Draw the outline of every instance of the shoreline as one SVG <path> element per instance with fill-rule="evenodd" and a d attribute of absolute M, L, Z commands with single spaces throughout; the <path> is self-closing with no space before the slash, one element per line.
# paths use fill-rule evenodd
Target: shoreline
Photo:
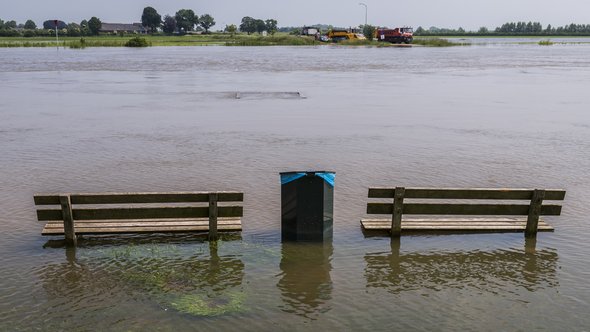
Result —
<path fill-rule="evenodd" d="M 126 42 L 135 37 L 145 38 L 149 46 L 155 47 L 180 46 L 301 46 L 378 47 L 410 48 L 415 46 L 438 47 L 461 46 L 472 45 L 467 41 L 476 39 L 489 40 L 498 39 L 502 40 L 511 38 L 518 39 L 529 39 L 533 38 L 541 40 L 564 39 L 587 39 L 587 41 L 556 41 L 555 44 L 577 44 L 590 43 L 590 37 L 558 36 L 520 36 L 516 37 L 498 36 L 479 36 L 475 37 L 457 36 L 419 36 L 414 38 L 414 42 L 410 44 L 394 44 L 365 40 L 352 40 L 336 43 L 320 42 L 311 37 L 287 35 L 264 36 L 252 35 L 220 35 L 213 34 L 209 35 L 161 36 L 144 35 L 140 36 L 129 35 L 119 36 L 60 37 L 58 45 L 53 37 L 0 37 L 0 48 L 56 47 L 75 48 L 75 49 L 97 47 L 125 47 Z M 524 42 L 515 42 L 516 45 Z M 468 42 L 461 42 L 463 40 Z"/>

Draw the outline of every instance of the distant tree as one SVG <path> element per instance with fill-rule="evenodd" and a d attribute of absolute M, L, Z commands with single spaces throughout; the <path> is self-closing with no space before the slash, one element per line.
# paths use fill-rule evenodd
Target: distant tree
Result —
<path fill-rule="evenodd" d="M 552 28 L 551 24 L 548 24 L 547 29 L 546 27 L 545 32 L 546 34 L 550 34 L 555 31 Z"/>
<path fill-rule="evenodd" d="M 240 31 L 245 32 L 249 35 L 250 34 L 256 32 L 256 23 L 254 18 L 248 16 L 244 17 L 243 16 L 241 23 L 239 27 Z"/>
<path fill-rule="evenodd" d="M 199 25 L 204 29 L 207 34 L 209 29 L 209 28 L 215 25 L 216 22 L 215 22 L 213 17 L 212 16 L 208 14 L 203 14 L 199 19 Z"/>
<path fill-rule="evenodd" d="M 33 21 L 29 19 L 29 20 L 26 21 L 24 25 L 24 29 L 35 30 L 37 27 L 34 21 Z"/>
<path fill-rule="evenodd" d="M 363 25 L 362 28 L 363 33 L 368 40 L 372 40 L 376 29 L 374 26 L 370 25 Z"/>
<path fill-rule="evenodd" d="M 75 23 L 71 23 L 67 25 L 67 32 L 68 36 L 80 36 L 81 34 L 81 30 L 79 25 Z"/>
<path fill-rule="evenodd" d="M 277 20 L 273 19 L 268 19 L 265 21 L 265 25 L 267 32 L 273 35 L 277 32 L 277 27 L 278 23 Z"/>
<path fill-rule="evenodd" d="M 144 26 L 149 27 L 152 33 L 154 33 L 158 30 L 156 29 L 161 26 L 161 16 L 153 7 L 149 7 L 149 6 L 144 8 L 143 13 L 141 19 L 143 27 Z"/>
<path fill-rule="evenodd" d="M 164 33 L 171 34 L 176 30 L 177 26 L 177 22 L 175 18 L 176 17 L 174 17 L 167 15 L 164 17 L 163 28 Z"/>
<path fill-rule="evenodd" d="M 55 21 L 56 20 L 47 20 L 43 22 L 43 28 L 49 30 L 53 30 L 56 28 Z M 64 22 L 60 20 L 57 20 L 57 28 L 60 30 L 65 29 L 67 28 L 67 24 Z"/>
<path fill-rule="evenodd" d="M 264 21 L 260 19 L 256 19 L 254 25 L 255 23 L 256 31 L 257 32 L 260 34 L 264 31 L 266 30 L 266 25 Z"/>
<path fill-rule="evenodd" d="M 3 30 L 5 27 L 5 25 L 4 21 L 0 19 L 0 30 Z"/>
<path fill-rule="evenodd" d="M 176 24 L 180 32 L 181 30 L 184 32 L 191 31 L 195 28 L 193 27 L 198 24 L 199 20 L 198 16 L 194 12 L 193 10 L 189 9 L 182 9 L 177 11 L 175 15 Z"/>
<path fill-rule="evenodd" d="M 488 28 L 484 26 L 485 27 L 480 27 L 478 31 L 479 34 L 488 34 L 489 32 Z"/>
<path fill-rule="evenodd" d="M 80 32 L 82 36 L 86 36 L 90 34 L 90 32 L 88 26 L 88 21 L 86 20 L 82 20 L 79 25 L 80 25 Z"/>
<path fill-rule="evenodd" d="M 8 21 L 4 23 L 5 28 L 10 29 L 16 29 L 17 27 L 17 22 L 13 20 L 9 21 Z"/>
<path fill-rule="evenodd" d="M 228 25 L 227 24 L 224 30 L 224 31 L 230 33 L 232 37 L 233 37 L 237 30 L 237 29 L 236 25 L 232 24 Z"/>
<path fill-rule="evenodd" d="M 416 35 L 420 35 L 424 33 L 425 31 L 422 26 L 420 26 L 415 30 L 414 34 Z"/>
<path fill-rule="evenodd" d="M 102 26 L 102 22 L 96 17 L 92 17 L 88 22 L 88 28 L 91 35 L 98 35 L 100 30 Z"/>
<path fill-rule="evenodd" d="M 461 27 L 459 27 L 457 31 L 459 34 L 465 34 L 465 30 Z"/>

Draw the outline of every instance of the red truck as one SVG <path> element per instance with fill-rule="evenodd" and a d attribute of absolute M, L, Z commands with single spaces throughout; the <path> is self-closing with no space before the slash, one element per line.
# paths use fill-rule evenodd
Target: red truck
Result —
<path fill-rule="evenodd" d="M 386 28 L 376 28 L 374 37 L 379 41 L 384 42 L 396 43 L 397 44 L 404 43 L 408 44 L 412 42 L 413 38 L 413 28 L 409 27 L 403 27 L 399 28 L 390 29 Z"/>

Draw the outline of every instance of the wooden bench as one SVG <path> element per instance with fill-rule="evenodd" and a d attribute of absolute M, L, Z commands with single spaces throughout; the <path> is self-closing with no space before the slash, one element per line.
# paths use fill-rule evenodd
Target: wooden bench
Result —
<path fill-rule="evenodd" d="M 543 205 L 543 200 L 564 200 L 566 190 L 511 189 L 465 189 L 443 188 L 369 188 L 368 197 L 394 200 L 389 202 L 369 202 L 367 206 L 367 214 L 391 215 L 386 219 L 376 219 L 370 218 L 362 219 L 361 223 L 364 230 L 389 230 L 392 237 L 398 237 L 403 232 L 447 231 L 456 232 L 517 232 L 524 231 L 527 237 L 534 237 L 538 231 L 553 231 L 553 227 L 538 218 L 542 216 L 555 216 L 561 214 L 561 205 Z M 497 200 L 509 201 L 520 200 L 526 200 L 527 204 L 518 204 L 501 202 Z M 427 215 L 430 217 L 407 217 L 407 215 Z M 494 200 L 494 202 L 482 204 L 480 200 Z M 407 202 L 407 199 L 417 199 L 421 201 Z M 456 200 L 468 200 L 467 203 Z"/>
<path fill-rule="evenodd" d="M 65 235 L 67 245 L 76 245 L 76 235 L 91 234 L 135 233 L 196 232 L 207 232 L 211 240 L 217 239 L 217 231 L 241 231 L 241 218 L 243 214 L 243 206 L 229 205 L 229 203 L 243 203 L 243 192 L 169 192 L 165 193 L 109 193 L 87 194 L 35 194 L 34 199 L 35 205 L 42 206 L 58 205 L 59 209 L 37 208 L 38 221 L 47 221 L 41 235 Z M 218 207 L 218 201 L 223 204 Z"/>

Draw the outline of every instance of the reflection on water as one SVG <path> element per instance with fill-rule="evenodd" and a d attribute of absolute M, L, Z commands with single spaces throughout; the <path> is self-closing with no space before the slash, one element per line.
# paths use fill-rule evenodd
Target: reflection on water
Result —
<path fill-rule="evenodd" d="M 555 251 L 545 249 L 537 251 L 535 247 L 536 239 L 527 239 L 524 250 L 497 250 L 489 252 L 475 250 L 471 251 L 451 252 L 400 253 L 400 239 L 391 239 L 391 252 L 366 254 L 364 258 L 366 263 L 365 272 L 367 287 L 385 289 L 391 293 L 399 293 L 410 290 L 427 289 L 436 291 L 445 288 L 470 288 L 485 292 L 497 293 L 508 284 L 519 286 L 531 291 L 558 286 L 556 271 L 558 256 Z"/>
<path fill-rule="evenodd" d="M 331 262 L 333 251 L 332 243 L 319 244 L 317 243 L 282 243 L 282 256 L 280 264 L 281 274 L 277 286 L 281 292 L 283 303 L 281 309 L 286 312 L 291 313 L 312 319 L 317 319 L 318 315 L 326 312 L 331 309 L 329 302 L 332 297 L 332 282 L 330 274 L 332 267 Z"/>
<path fill-rule="evenodd" d="M 590 325 L 588 279 L 590 183 L 586 173 L 590 166 L 590 122 L 587 91 L 590 81 L 590 44 L 545 46 L 511 44 L 446 48 L 378 48 L 302 47 L 250 48 L 192 47 L 178 48 L 65 50 L 58 56 L 50 49 L 0 49 L 0 201 L 2 238 L 0 246 L 0 331 L 42 328 L 48 330 L 142 329 L 185 330 L 193 328 L 228 330 L 260 323 L 257 330 L 273 330 L 277 323 L 307 321 L 306 327 L 328 330 L 381 330 L 389 326 L 409 329 L 437 330 L 444 318 L 455 322 L 448 330 L 477 330 L 485 316 L 504 319 L 499 330 L 574 329 Z M 185 237 L 156 244 L 128 237 L 88 238 L 68 262 L 61 249 L 43 249 L 42 223 L 37 222 L 31 197 L 36 192 L 191 191 L 236 190 L 245 192 L 242 242 L 223 245 L 211 253 L 207 244 Z M 513 187 L 566 188 L 568 193 L 562 217 L 549 219 L 556 233 L 539 235 L 539 250 L 533 253 L 520 249 L 521 236 L 507 234 L 428 238 L 428 250 L 410 236 L 393 255 L 387 241 L 363 238 L 358 222 L 366 210 L 366 187 L 393 185 L 433 187 Z M 294 169 L 332 169 L 340 174 L 335 196 L 334 254 L 327 248 L 279 244 L 280 188 L 275 174 Z M 203 319 L 201 307 L 228 312 Z M 300 91 L 304 99 L 274 93 Z M 235 92 L 265 92 L 237 99 Z"/>
<path fill-rule="evenodd" d="M 149 302 L 167 311 L 172 310 L 188 315 L 205 317 L 245 311 L 244 303 L 246 296 L 241 287 L 244 276 L 244 265 L 239 256 L 233 255 L 219 256 L 217 242 L 209 243 L 208 253 L 200 252 L 187 256 L 180 254 L 178 247 L 171 245 L 129 245 L 99 250 L 101 255 L 89 257 L 76 252 L 72 247 L 67 249 L 67 260 L 59 264 L 49 264 L 39 271 L 39 277 L 43 283 L 43 287 L 53 303 L 68 308 L 66 311 L 77 310 L 78 305 L 85 307 L 90 300 L 97 306 L 103 306 L 107 303 L 116 303 L 130 299 Z M 83 299 L 77 296 L 84 293 Z"/>

